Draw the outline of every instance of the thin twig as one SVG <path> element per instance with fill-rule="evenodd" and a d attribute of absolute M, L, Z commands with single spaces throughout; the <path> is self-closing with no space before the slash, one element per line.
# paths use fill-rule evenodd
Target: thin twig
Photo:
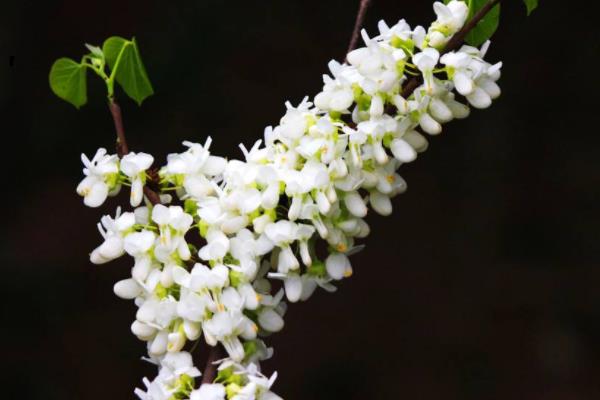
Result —
<path fill-rule="evenodd" d="M 113 118 L 114 123 L 117 136 L 117 140 L 116 147 L 119 158 L 121 158 L 130 152 L 128 147 L 124 129 L 121 109 L 117 102 L 113 98 L 109 100 L 109 109 Z M 144 194 L 153 205 L 160 204 L 160 195 L 146 185 L 144 188 Z"/>
<path fill-rule="evenodd" d="M 358 42 L 359 34 L 363 24 L 367 9 L 370 6 L 371 0 L 360 0 L 359 9 L 356 18 L 354 27 L 348 49 L 346 55 L 356 48 L 357 42 Z"/>
<path fill-rule="evenodd" d="M 468 33 L 485 17 L 492 8 L 500 3 L 500 0 L 489 0 L 456 34 L 452 36 L 440 54 L 444 54 L 458 48 L 463 42 Z M 406 84 L 403 89 L 402 94 L 403 98 L 408 98 L 420 84 L 422 77 L 412 77 Z"/>
<path fill-rule="evenodd" d="M 109 102 L 109 107 L 114 123 L 116 131 L 117 137 L 117 143 L 116 147 L 119 158 L 121 158 L 129 152 L 124 130 L 122 119 L 122 115 L 120 107 L 113 98 Z"/>
<path fill-rule="evenodd" d="M 204 372 L 203 372 L 201 384 L 212 383 L 215 379 L 217 375 L 217 366 L 214 362 L 223 358 L 223 352 L 220 344 L 216 346 L 211 347 L 206 364 Z"/>
<path fill-rule="evenodd" d="M 459 47 L 463 42 L 466 36 L 491 10 L 495 6 L 500 3 L 500 0 L 490 0 L 464 25 L 462 29 L 457 32 L 447 43 L 441 53 L 444 54 L 453 50 Z"/>

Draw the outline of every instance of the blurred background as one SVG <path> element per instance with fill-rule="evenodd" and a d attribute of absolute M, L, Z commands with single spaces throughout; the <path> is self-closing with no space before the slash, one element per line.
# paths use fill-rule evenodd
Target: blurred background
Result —
<path fill-rule="evenodd" d="M 469 119 L 450 123 L 416 162 L 401 168 L 410 190 L 396 199 L 393 217 L 371 216 L 372 232 L 365 251 L 354 257 L 355 275 L 334 295 L 321 292 L 306 303 L 290 307 L 285 330 L 269 339 L 276 349 L 275 358 L 264 365 L 267 372 L 281 372 L 274 390 L 286 399 L 485 399 L 572 400 L 600 398 L 600 234 L 600 168 L 597 102 L 599 37 L 586 20 L 590 10 L 545 0 L 528 19 L 521 1 L 505 2 L 501 24 L 487 58 L 504 61 L 501 98 L 488 110 L 474 111 Z M 0 22 L 0 99 L 3 145 L 2 236 L 0 242 L 2 277 L 2 399 L 131 399 L 143 376 L 155 376 L 154 368 L 139 359 L 146 349 L 129 331 L 136 307 L 113 296 L 112 285 L 129 274 L 130 261 L 125 258 L 101 267 L 89 264 L 88 253 L 101 241 L 95 226 L 102 214 L 113 213 L 117 199 L 98 209 L 85 208 L 74 190 L 81 177 L 80 153 L 93 154 L 99 146 L 113 148 L 113 123 L 105 103 L 103 82 L 88 75 L 89 103 L 79 111 L 51 94 L 46 78 L 53 60 L 63 56 L 79 58 L 85 50 L 82 43 L 98 44 L 111 35 L 136 36 L 156 93 L 140 107 L 120 96 L 130 148 L 154 154 L 160 164 L 169 152 L 182 151 L 182 140 L 203 141 L 209 133 L 215 139 L 211 150 L 220 155 L 240 158 L 237 143 L 252 144 L 269 124 L 276 124 L 284 112 L 284 100 L 296 103 L 319 92 L 329 59 L 344 57 L 359 1 L 126 1 L 4 2 Z M 391 24 L 404 17 L 412 25 L 429 23 L 434 17 L 431 1 L 374 0 L 365 25 L 373 33 L 378 19 L 385 18 Z"/>

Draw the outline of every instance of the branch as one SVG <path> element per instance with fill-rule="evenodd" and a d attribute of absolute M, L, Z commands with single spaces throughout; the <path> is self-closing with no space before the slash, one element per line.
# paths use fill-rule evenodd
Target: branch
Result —
<path fill-rule="evenodd" d="M 116 147 L 119 158 L 121 158 L 130 152 L 129 151 L 126 139 L 123 125 L 121 109 L 117 102 L 113 98 L 109 100 L 109 107 L 115 126 L 117 137 Z M 151 189 L 146 184 L 144 187 L 144 193 L 149 200 L 153 205 L 160 204 L 160 198 L 159 194 Z"/>
<path fill-rule="evenodd" d="M 119 158 L 121 158 L 129 152 L 124 130 L 122 119 L 122 115 L 120 107 L 113 98 L 109 102 L 109 107 L 114 123 L 117 135 L 117 142 L 116 147 Z"/>
<path fill-rule="evenodd" d="M 355 49 L 358 41 L 360 31 L 363 24 L 367 9 L 370 6 L 371 0 L 360 0 L 360 4 L 351 38 L 348 49 L 346 54 L 350 53 L 351 51 Z"/>
<path fill-rule="evenodd" d="M 490 0 L 464 25 L 462 29 L 457 32 L 447 43 L 441 54 L 444 54 L 453 50 L 459 47 L 462 43 L 467 34 L 482 20 L 493 7 L 500 3 L 500 0 Z"/>
<path fill-rule="evenodd" d="M 467 35 L 487 14 L 492 8 L 500 3 L 500 0 L 489 0 L 463 27 L 449 40 L 444 48 L 441 52 L 442 55 L 458 48 L 463 43 L 464 39 Z M 408 98 L 420 84 L 421 77 L 412 77 L 404 87 L 402 93 L 402 97 Z"/>
<path fill-rule="evenodd" d="M 201 384 L 208 384 L 213 383 L 217 375 L 217 366 L 213 363 L 223 358 L 223 352 L 221 346 L 217 345 L 218 346 L 211 347 L 210 350 L 207 361 L 206 362 L 206 366 L 202 376 Z"/>

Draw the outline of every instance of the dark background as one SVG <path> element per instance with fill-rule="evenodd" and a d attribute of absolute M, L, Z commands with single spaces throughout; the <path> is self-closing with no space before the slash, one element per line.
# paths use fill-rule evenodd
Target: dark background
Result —
<path fill-rule="evenodd" d="M 310 302 L 290 307 L 285 330 L 271 339 L 277 354 L 264 368 L 281 372 L 274 390 L 286 399 L 595 399 L 600 397 L 600 253 L 598 245 L 600 174 L 597 97 L 598 36 L 587 21 L 585 5 L 543 0 L 539 9 L 528 19 L 520 0 L 507 2 L 488 60 L 503 60 L 502 96 L 489 110 L 473 112 L 470 119 L 450 123 L 418 161 L 400 169 L 411 190 L 396 199 L 393 217 L 371 216 L 372 232 L 365 251 L 354 257 L 355 274 L 333 296 L 320 291 Z M 81 177 L 80 152 L 90 155 L 100 146 L 111 148 L 115 140 L 112 122 L 104 100 L 102 82 L 89 74 L 89 103 L 79 111 L 51 94 L 46 77 L 52 62 L 60 56 L 81 57 L 84 42 L 98 44 L 111 35 L 136 36 L 156 93 L 140 107 L 120 96 L 130 147 L 154 154 L 160 164 L 169 152 L 181 151 L 182 140 L 203 141 L 208 133 L 214 137 L 213 152 L 240 158 L 237 143 L 253 144 L 267 124 L 275 124 L 284 112 L 283 102 L 318 93 L 328 59 L 343 57 L 353 24 L 358 1 L 273 1 L 191 1 L 13 2 L 4 4 L 0 19 L 0 104 L 2 108 L 3 164 L 1 263 L 2 399 L 129 399 L 144 375 L 155 376 L 153 368 L 139 360 L 146 347 L 128 331 L 136 307 L 113 296 L 112 283 L 129 275 L 130 261 L 125 258 L 102 267 L 89 264 L 88 252 L 101 242 L 95 226 L 101 215 L 114 212 L 115 199 L 100 209 L 85 208 L 74 190 Z M 375 0 L 365 25 L 373 33 L 378 19 L 385 18 L 391 24 L 402 16 L 412 25 L 429 23 L 433 18 L 430 1 Z"/>

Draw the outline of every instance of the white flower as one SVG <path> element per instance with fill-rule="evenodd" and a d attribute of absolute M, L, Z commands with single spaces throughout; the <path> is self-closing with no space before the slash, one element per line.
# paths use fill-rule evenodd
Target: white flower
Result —
<path fill-rule="evenodd" d="M 192 322 L 202 322 L 204 319 L 209 308 L 214 308 L 212 298 L 206 293 L 199 294 L 185 287 L 182 287 L 179 301 L 177 305 L 177 314 L 181 317 Z"/>
<path fill-rule="evenodd" d="M 399 161 L 404 162 L 410 162 L 416 159 L 417 154 L 414 148 L 405 140 L 401 138 L 393 139 L 390 145 L 390 149 L 395 158 Z"/>
<path fill-rule="evenodd" d="M 366 216 L 368 210 L 363 199 L 358 192 L 354 191 L 350 191 L 345 195 L 344 199 L 344 203 L 351 214 L 357 217 L 361 218 Z"/>
<path fill-rule="evenodd" d="M 181 389 L 186 389 L 181 387 L 182 383 L 179 379 L 181 376 L 186 375 L 193 378 L 200 376 L 200 372 L 192 365 L 192 358 L 190 354 L 186 352 L 179 352 L 177 353 L 171 353 L 159 360 L 160 364 L 160 370 L 158 375 L 151 383 L 148 379 L 144 378 L 144 383 L 146 387 L 146 391 L 139 389 L 135 389 L 135 394 L 142 400 L 166 400 L 171 399 L 172 394 Z"/>
<path fill-rule="evenodd" d="M 207 233 L 206 238 L 207 244 L 200 249 L 198 254 L 201 259 L 208 261 L 219 261 L 223 259 L 228 252 L 230 247 L 230 242 L 228 237 L 221 231 L 217 229 L 210 229 Z"/>
<path fill-rule="evenodd" d="M 90 207 L 98 207 L 103 204 L 109 194 L 117 192 L 120 186 L 117 185 L 118 169 L 118 157 L 115 155 L 107 155 L 107 150 L 101 147 L 90 161 L 85 154 L 81 154 L 81 159 L 84 165 L 83 173 L 87 177 L 83 179 L 76 189 L 77 193 L 84 198 L 84 204 Z"/>
<path fill-rule="evenodd" d="M 222 384 L 202 384 L 198 390 L 193 391 L 190 395 L 190 400 L 224 400 L 226 392 L 225 388 Z"/>
<path fill-rule="evenodd" d="M 127 279 L 117 282 L 114 286 L 114 291 L 116 295 L 124 299 L 132 299 L 138 296 L 143 292 L 143 288 L 133 279 Z"/>
<path fill-rule="evenodd" d="M 299 268 L 299 263 L 292 250 L 290 244 L 298 239 L 298 225 L 292 222 L 285 220 L 281 220 L 277 222 L 267 225 L 265 231 L 266 236 L 280 248 L 278 259 L 277 268 L 279 272 L 286 273 L 290 270 L 294 270 Z"/>
<path fill-rule="evenodd" d="M 210 290 L 221 289 L 229 284 L 229 272 L 228 268 L 221 264 L 211 268 L 197 262 L 189 273 L 183 268 L 179 267 L 175 267 L 173 273 L 174 279 L 176 283 L 195 292 L 201 292 L 207 289 Z"/>
<path fill-rule="evenodd" d="M 180 206 L 171 206 L 167 207 L 161 204 L 156 204 L 152 210 L 152 219 L 159 227 L 160 233 L 158 242 L 155 248 L 155 255 L 161 262 L 169 262 L 175 252 L 183 260 L 189 260 L 191 256 L 190 251 L 184 236 L 193 223 L 193 217 L 185 212 Z"/>
<path fill-rule="evenodd" d="M 391 27 L 389 27 L 382 19 L 378 23 L 378 28 L 381 35 L 375 39 L 379 39 L 387 41 L 393 41 L 394 38 L 397 38 L 403 41 L 407 41 L 411 39 L 412 33 L 411 29 L 404 19 L 401 19 L 400 21 Z"/>
<path fill-rule="evenodd" d="M 469 11 L 464 1 L 451 0 L 448 4 L 434 3 L 437 20 L 426 30 L 418 25 L 413 31 L 403 19 L 391 27 L 380 20 L 379 34 L 371 39 L 363 29 L 361 33 L 366 46 L 348 53 L 348 63 L 329 62 L 330 75 L 323 76 L 323 89 L 314 99 L 314 106 L 306 96 L 296 108 L 287 101 L 285 114 L 277 126 L 264 128 L 264 142 L 258 139 L 249 149 L 242 145 L 243 160 L 228 160 L 210 154 L 211 138 L 203 144 L 185 142 L 186 151 L 168 156 L 167 165 L 159 170 L 162 204 L 138 208 L 132 213 L 103 218 L 99 227 L 105 242 L 90 254 L 94 263 L 104 263 L 126 252 L 135 260 L 130 277 L 117 282 L 113 289 L 117 296 L 133 300 L 138 309 L 130 331 L 146 344 L 151 361 L 160 367 L 155 380 L 144 379 L 145 388 L 134 391 L 143 400 L 282 400 L 270 390 L 276 375 L 268 378 L 261 373 L 258 363 L 274 354 L 256 335 L 267 336 L 284 328 L 287 303 L 307 300 L 319 286 L 330 293 L 336 290 L 335 282 L 353 274 L 349 256 L 364 247 L 357 242 L 371 233 L 365 218 L 370 209 L 383 216 L 393 213 L 392 198 L 406 190 L 406 183 L 397 171 L 401 165 L 415 160 L 418 153 L 427 150 L 428 143 L 423 133 L 440 134 L 444 123 L 469 116 L 469 105 L 484 109 L 501 93 L 497 83 L 502 63 L 490 64 L 484 59 L 490 42 L 479 49 L 469 46 L 439 56 L 451 36 L 463 26 Z M 130 153 L 120 161 L 101 148 L 91 161 L 83 156 L 85 178 L 77 190 L 87 205 L 98 206 L 124 182 L 132 182 L 131 205 L 141 204 L 146 174 L 154 158 L 146 153 Z M 189 341 L 199 340 L 201 335 L 209 346 L 223 345 L 230 357 L 220 361 L 219 371 L 236 377 L 202 385 L 194 391 L 194 377 L 200 376 L 189 354 L 181 351 Z M 424 82 L 409 95 L 403 93 L 416 67 Z M 178 199 L 184 207 L 164 205 Z M 468 100 L 463 104 L 457 100 L 456 93 Z M 206 265 L 195 261 L 193 251 Z"/>
<path fill-rule="evenodd" d="M 161 372 L 170 374 L 170 376 L 167 375 L 167 379 L 174 379 L 184 374 L 193 377 L 197 377 L 201 375 L 200 371 L 194 366 L 191 354 L 187 352 L 177 352 L 175 353 L 168 353 L 161 361 Z"/>
<path fill-rule="evenodd" d="M 335 111 L 342 112 L 347 111 L 354 101 L 354 96 L 350 80 L 345 76 L 345 70 L 348 71 L 348 66 L 339 64 L 339 63 L 333 60 L 329 62 L 329 68 L 334 78 L 324 75 L 323 80 L 325 84 L 322 92 L 316 95 L 314 101 L 316 107 L 326 111 Z"/>
<path fill-rule="evenodd" d="M 433 70 L 436 66 L 439 59 L 439 53 L 436 49 L 432 48 L 425 48 L 422 52 L 418 53 L 413 56 L 413 62 L 419 69 L 422 73 L 425 84 L 425 88 L 430 95 L 434 89 L 434 83 Z"/>
<path fill-rule="evenodd" d="M 439 48 L 445 45 L 450 37 L 456 33 L 464 24 L 467 18 L 469 11 L 467 4 L 463 1 L 453 0 L 446 5 L 440 2 L 435 2 L 433 6 L 435 12 L 437 16 L 437 20 L 432 25 L 428 32 L 430 46 Z"/>
<path fill-rule="evenodd" d="M 132 228 L 135 223 L 135 217 L 133 213 L 128 212 L 120 215 L 120 209 L 118 209 L 115 219 L 108 216 L 102 217 L 101 221 L 98 225 L 98 229 L 105 241 L 91 253 L 90 260 L 95 264 L 103 264 L 119 257 L 124 254 L 124 237 L 128 231 Z"/>
<path fill-rule="evenodd" d="M 132 206 L 136 207 L 141 203 L 143 196 L 143 186 L 145 182 L 145 171 L 150 168 L 154 160 L 151 155 L 144 153 L 137 153 L 131 152 L 124 156 L 120 166 L 121 170 L 131 181 L 131 190 L 130 201 Z"/>
<path fill-rule="evenodd" d="M 450 68 L 450 72 L 449 74 L 458 92 L 462 95 L 469 95 L 474 89 L 474 85 L 470 75 L 470 71 L 467 69 L 471 61 L 471 57 L 467 53 L 458 51 L 460 52 L 450 52 L 441 56 L 440 62 Z"/>
<path fill-rule="evenodd" d="M 215 313 L 211 319 L 205 322 L 204 326 L 206 339 L 209 344 L 213 343 L 217 340 L 222 343 L 227 352 L 232 359 L 239 362 L 244 358 L 244 349 L 238 335 L 243 335 L 249 339 L 256 337 L 257 328 L 250 320 L 239 311 L 233 310 L 229 311 L 222 311 Z"/>
<path fill-rule="evenodd" d="M 283 319 L 274 309 L 270 308 L 265 308 L 258 314 L 258 321 L 261 327 L 268 331 L 273 332 L 277 332 L 283 329 L 284 323 Z"/>
<path fill-rule="evenodd" d="M 345 254 L 341 253 L 332 253 L 327 257 L 326 262 L 326 266 L 327 272 L 332 279 L 339 280 L 352 275 L 352 268 L 350 262 L 348 258 Z"/>
<path fill-rule="evenodd" d="M 306 96 L 298 107 L 293 107 L 288 101 L 286 104 L 287 112 L 281 119 L 278 133 L 283 141 L 290 143 L 300 138 L 305 133 L 308 126 L 308 122 L 307 118 L 309 107 L 310 109 L 311 104 Z"/>

